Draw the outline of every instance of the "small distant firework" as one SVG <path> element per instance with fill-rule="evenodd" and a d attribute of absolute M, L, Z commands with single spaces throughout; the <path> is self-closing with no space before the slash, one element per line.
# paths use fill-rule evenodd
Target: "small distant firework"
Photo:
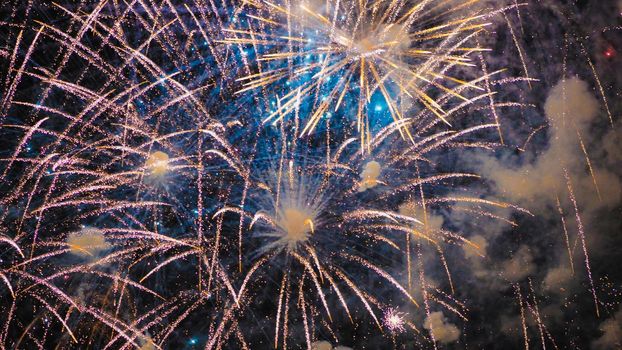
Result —
<path fill-rule="evenodd" d="M 383 323 L 387 329 L 391 332 L 395 334 L 396 333 L 400 333 L 405 331 L 405 322 L 406 324 L 405 317 L 408 315 L 394 308 L 390 308 L 384 312 Z"/>

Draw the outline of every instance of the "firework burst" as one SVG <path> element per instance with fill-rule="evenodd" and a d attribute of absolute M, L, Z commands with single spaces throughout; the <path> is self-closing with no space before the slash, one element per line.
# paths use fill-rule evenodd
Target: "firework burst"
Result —
<path fill-rule="evenodd" d="M 343 115 L 341 125 L 350 125 L 350 115 L 355 115 L 356 127 L 363 151 L 369 151 L 372 131 L 387 124 L 377 112 L 387 109 L 394 122 L 404 121 L 406 111 L 412 112 L 413 105 L 417 104 L 431 115 L 449 125 L 450 114 L 447 107 L 458 102 L 472 101 L 483 89 L 474 81 L 479 75 L 458 72 L 464 68 L 474 67 L 473 55 L 486 50 L 478 45 L 476 37 L 487 26 L 486 17 L 490 15 L 472 1 L 457 2 L 423 1 L 413 3 L 405 1 L 350 2 L 338 1 L 321 2 L 307 1 L 292 3 L 286 2 L 250 1 L 237 8 L 231 28 L 224 29 L 228 37 L 224 42 L 244 50 L 251 50 L 257 72 L 238 79 L 244 84 L 238 94 L 263 87 L 284 86 L 269 89 L 268 95 L 277 100 L 273 110 L 262 122 L 275 124 L 291 114 L 309 113 L 300 135 L 310 135 L 322 119 L 329 119 L 334 115 Z M 406 126 L 399 128 L 402 136 L 412 141 L 411 131 Z"/>
<path fill-rule="evenodd" d="M 497 222 L 513 229 L 533 213 L 501 200 L 477 172 L 475 151 L 506 149 L 504 136 L 514 137 L 514 129 L 503 134 L 499 111 L 514 108 L 525 117 L 532 105 L 505 99 L 518 94 L 515 85 L 536 81 L 522 42 L 521 4 L 512 0 L 492 8 L 486 1 L 460 0 L 297 1 L 111 0 L 50 3 L 18 0 L 1 3 L 0 39 L 0 148 L 0 348 L 42 348 L 161 349 L 202 347 L 206 349 L 312 348 L 352 342 L 359 347 L 437 348 L 438 344 L 460 341 L 472 319 L 484 315 L 472 311 L 478 300 L 463 289 L 465 264 L 473 268 L 474 279 L 496 275 L 478 259 L 491 255 L 493 260 L 513 249 L 466 231 L 464 221 Z M 577 180 L 575 161 L 559 167 L 556 190 L 568 191 L 569 202 L 556 194 L 556 212 L 561 216 L 572 275 L 580 274 L 573 250 L 582 250 L 595 313 L 610 311 L 602 298 L 592 266 L 599 266 L 588 255 L 588 220 L 583 219 L 583 181 L 594 186 L 600 201 L 607 201 L 599 169 L 588 156 L 589 142 L 584 142 L 585 125 L 575 123 L 569 134 L 577 134 L 590 181 Z M 548 341 L 554 344 L 536 278 L 522 273 L 534 260 L 526 243 L 499 266 L 505 271 L 495 274 L 510 282 L 504 292 L 517 300 L 515 318 L 528 348 L 530 328 L 537 329 L 543 348 Z M 584 84 L 563 80 L 543 109 L 558 111 L 553 151 L 570 148 L 565 134 L 567 93 L 578 96 L 577 110 L 595 111 L 597 104 Z M 523 78 L 508 78 L 486 55 L 502 27 L 506 26 Z M 611 125 L 614 119 L 594 63 L 580 44 Z M 520 154 L 545 126 L 529 130 Z M 573 246 L 570 222 L 576 222 L 578 232 Z M 546 283 L 562 279 L 562 266 Z M 455 322 L 465 322 L 464 333 Z"/>

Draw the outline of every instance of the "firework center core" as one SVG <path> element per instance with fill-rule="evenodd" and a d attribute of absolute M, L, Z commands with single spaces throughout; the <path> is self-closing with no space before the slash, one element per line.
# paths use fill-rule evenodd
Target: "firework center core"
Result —
<path fill-rule="evenodd" d="M 150 169 L 151 175 L 157 176 L 161 176 L 166 174 L 169 168 L 168 163 L 169 165 L 169 156 L 165 153 L 160 151 L 156 151 L 150 155 L 145 164 L 146 168 Z"/>
<path fill-rule="evenodd" d="M 287 241 L 289 246 L 292 247 L 298 243 L 306 241 L 309 236 L 309 232 L 313 233 L 314 227 L 313 225 L 312 214 L 303 209 L 295 208 L 284 208 L 283 214 L 278 223 L 285 234 L 283 238 Z"/>

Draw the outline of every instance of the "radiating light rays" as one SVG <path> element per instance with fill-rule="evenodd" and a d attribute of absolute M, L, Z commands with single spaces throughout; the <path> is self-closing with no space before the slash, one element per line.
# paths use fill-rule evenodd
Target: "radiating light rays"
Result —
<path fill-rule="evenodd" d="M 456 101 L 470 102 L 473 97 L 468 90 L 484 90 L 471 81 L 481 74 L 476 72 L 465 79 L 451 75 L 450 71 L 456 67 L 473 67 L 472 54 L 486 50 L 475 43 L 474 37 L 488 24 L 475 1 L 457 2 L 422 1 L 411 4 L 402 1 L 358 2 L 333 1 L 325 3 L 304 2 L 300 3 L 254 1 L 244 3 L 239 10 L 243 13 L 231 27 L 223 29 L 228 37 L 222 42 L 243 48 L 250 47 L 256 51 L 256 66 L 257 72 L 238 79 L 243 85 L 238 94 L 263 87 L 277 93 L 269 92 L 278 102 L 270 115 L 264 119 L 265 123 L 276 123 L 307 105 L 311 106 L 300 136 L 311 134 L 322 119 L 330 119 L 332 115 L 342 112 L 344 125 L 355 119 L 362 150 L 369 151 L 373 129 L 387 123 L 374 120 L 373 111 L 385 107 L 394 121 L 399 122 L 406 119 L 403 102 L 407 100 L 415 101 L 437 119 L 449 125 L 448 107 Z M 399 129 L 403 137 L 412 140 L 411 130 L 405 126 Z M 283 82 L 288 86 L 280 92 L 272 87 Z M 376 95 L 382 100 L 381 105 L 370 106 Z M 440 100 L 437 95 L 446 95 Z"/>

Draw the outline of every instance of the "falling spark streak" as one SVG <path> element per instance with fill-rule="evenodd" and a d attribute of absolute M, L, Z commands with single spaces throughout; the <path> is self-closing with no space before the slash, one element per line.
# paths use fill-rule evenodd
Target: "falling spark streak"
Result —
<path fill-rule="evenodd" d="M 529 73 L 527 67 L 524 56 L 523 51 L 520 46 L 517 38 L 513 28 L 506 14 L 504 12 L 504 17 L 508 26 L 511 35 L 516 48 L 523 67 L 523 70 L 525 74 L 526 80 L 530 88 L 532 87 L 531 84 L 531 78 L 529 77 Z M 518 10 L 518 5 L 517 7 L 517 12 Z"/>
<path fill-rule="evenodd" d="M 347 258 L 351 260 L 356 261 L 374 271 L 391 283 L 407 297 L 411 302 L 417 306 L 420 306 L 413 298 L 408 291 L 404 288 L 392 277 L 385 271 L 359 257 L 343 254 Z"/>
<path fill-rule="evenodd" d="M 599 77 L 596 71 L 596 69 L 593 63 L 582 42 L 580 43 L 581 51 L 585 56 L 589 66 L 590 66 L 591 70 L 596 82 L 599 89 L 600 94 L 608 116 L 611 127 L 613 127 L 613 117 L 608 104 L 607 98 Z"/>
<path fill-rule="evenodd" d="M 547 349 L 546 348 L 546 345 L 544 336 L 544 332 L 545 328 L 543 323 L 540 317 L 540 314 L 536 298 L 531 279 L 528 280 L 529 283 L 529 287 L 531 292 L 533 307 L 533 312 L 535 316 L 537 325 L 539 330 L 542 347 L 543 350 Z"/>
<path fill-rule="evenodd" d="M 584 253 L 586 270 L 588 275 L 588 279 L 590 283 L 590 290 L 593 298 L 595 310 L 597 317 L 600 315 L 598 303 L 599 303 L 595 288 L 590 265 L 589 256 L 587 248 L 585 234 L 577 203 L 571 181 L 570 177 L 566 168 L 564 168 L 564 176 L 566 180 L 566 184 L 569 192 L 569 197 L 573 205 L 575 213 L 575 217 L 577 221 L 578 230 L 578 234 L 582 245 L 583 253 Z"/>
<path fill-rule="evenodd" d="M 366 308 L 369 313 L 372 317 L 376 323 L 379 329 L 382 329 L 381 324 L 372 309 L 364 295 L 354 283 L 343 273 L 337 270 L 334 270 L 334 273 L 340 277 L 353 291 L 359 298 Z"/>
<path fill-rule="evenodd" d="M 274 345 L 275 349 L 278 348 L 279 330 L 279 323 L 281 318 L 281 314 L 283 302 L 283 298 L 285 289 L 285 284 L 287 280 L 287 275 L 283 275 L 283 276 L 279 293 L 279 297 L 278 302 L 276 319 Z"/>
<path fill-rule="evenodd" d="M 527 138 L 520 150 L 524 152 L 526 150 L 527 146 L 533 137 L 534 135 L 548 127 L 547 123 L 542 125 L 532 131 Z"/>
<path fill-rule="evenodd" d="M 484 80 L 486 89 L 488 96 L 490 111 L 494 118 L 498 133 L 500 142 L 504 145 L 504 140 L 501 128 L 500 119 L 498 115 L 497 111 L 495 107 L 494 95 L 491 89 L 491 85 L 488 71 L 486 63 L 483 55 L 479 54 L 480 61 L 485 78 Z M 479 47 L 479 40 L 478 45 Z"/>
<path fill-rule="evenodd" d="M 558 196 L 556 196 L 556 200 L 558 211 L 560 215 L 561 220 L 564 234 L 565 244 L 567 249 L 569 261 L 573 276 L 575 272 L 574 269 L 573 254 L 572 254 L 570 242 L 567 228 L 563 209 L 562 209 L 560 201 Z"/>
<path fill-rule="evenodd" d="M 525 350 L 529 350 L 529 342 L 528 338 L 526 322 L 524 308 L 523 304 L 524 306 L 523 298 L 521 292 L 519 284 L 515 284 L 514 287 L 516 296 L 517 296 L 519 303 L 520 313 L 521 323 L 524 341 Z"/>
<path fill-rule="evenodd" d="M 588 154 L 582 137 L 581 138 L 581 134 L 575 124 L 575 130 L 583 153 L 593 182 L 597 195 L 600 201 L 602 201 L 602 198 L 600 190 L 597 182 L 595 173 L 590 159 Z"/>

